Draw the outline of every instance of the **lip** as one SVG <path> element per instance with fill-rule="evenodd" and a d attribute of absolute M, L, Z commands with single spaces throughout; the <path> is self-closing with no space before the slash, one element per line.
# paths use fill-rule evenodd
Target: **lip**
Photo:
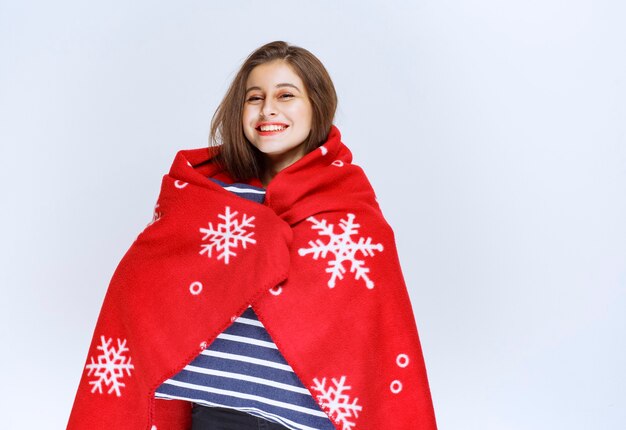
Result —
<path fill-rule="evenodd" d="M 289 126 L 288 124 L 277 122 L 261 122 L 261 123 L 256 124 L 255 129 L 260 136 L 270 136 L 279 134 L 285 131 Z M 276 125 L 286 127 L 282 130 L 270 131 L 262 131 L 261 132 L 260 127 L 266 125 Z"/>

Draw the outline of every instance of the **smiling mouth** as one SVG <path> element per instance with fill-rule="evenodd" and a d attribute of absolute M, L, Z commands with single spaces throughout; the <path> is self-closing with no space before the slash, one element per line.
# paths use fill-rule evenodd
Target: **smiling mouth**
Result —
<path fill-rule="evenodd" d="M 277 132 L 285 130 L 288 126 L 272 125 L 262 125 L 264 126 L 257 127 L 256 130 L 262 132 Z"/>

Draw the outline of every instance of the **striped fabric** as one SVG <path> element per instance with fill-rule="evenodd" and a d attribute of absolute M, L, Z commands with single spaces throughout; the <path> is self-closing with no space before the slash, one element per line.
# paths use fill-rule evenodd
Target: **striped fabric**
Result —
<path fill-rule="evenodd" d="M 299 430 L 334 430 L 335 428 L 327 416 L 319 407 L 309 392 L 300 381 L 279 351 L 253 310 L 250 306 L 244 313 L 195 359 L 180 372 L 163 383 L 157 390 L 155 397 L 165 399 L 179 399 L 191 401 L 206 406 L 215 406 L 236 409 L 280 424 L 290 429 Z M 226 189 L 245 198 L 262 203 L 265 195 L 264 189 L 243 184 L 228 184 L 212 179 Z"/>

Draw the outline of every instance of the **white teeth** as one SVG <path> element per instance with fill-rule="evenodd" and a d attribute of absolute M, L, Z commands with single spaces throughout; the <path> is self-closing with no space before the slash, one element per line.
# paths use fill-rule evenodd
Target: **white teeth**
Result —
<path fill-rule="evenodd" d="M 264 125 L 260 127 L 261 132 L 262 131 L 275 131 L 282 130 L 286 128 L 285 126 L 273 125 Z"/>

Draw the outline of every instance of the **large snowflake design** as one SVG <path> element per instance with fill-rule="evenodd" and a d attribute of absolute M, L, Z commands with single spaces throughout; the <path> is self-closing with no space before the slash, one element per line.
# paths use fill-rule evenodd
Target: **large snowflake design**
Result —
<path fill-rule="evenodd" d="M 363 409 L 358 403 L 358 397 L 350 401 L 350 396 L 345 393 L 352 387 L 345 384 L 346 377 L 342 376 L 340 379 L 332 378 L 332 384 L 327 384 L 327 379 L 323 377 L 321 381 L 314 377 L 312 389 L 320 393 L 316 395 L 321 406 L 326 409 L 330 417 L 338 424 L 342 425 L 342 430 L 351 430 L 355 426 L 355 422 L 348 419 L 354 418 L 358 418 L 358 413 Z"/>
<path fill-rule="evenodd" d="M 103 385 L 109 388 L 107 394 L 115 393 L 119 398 L 121 395 L 120 389 L 126 385 L 121 380 L 124 376 L 124 371 L 130 377 L 131 371 L 134 367 L 131 362 L 131 358 L 125 355 L 129 350 L 126 346 L 126 339 L 117 339 L 117 348 L 111 346 L 113 338 L 106 339 L 105 336 L 101 336 L 101 344 L 96 348 L 102 352 L 95 358 L 91 356 L 91 362 L 86 365 L 88 372 L 88 376 L 93 376 L 97 378 L 89 382 L 92 387 L 91 393 L 100 392 L 98 393 L 103 394 Z"/>
<path fill-rule="evenodd" d="M 201 239 L 208 242 L 201 245 L 200 254 L 207 254 L 208 257 L 212 257 L 213 250 L 219 251 L 218 260 L 223 259 L 225 264 L 229 264 L 230 258 L 238 255 L 232 250 L 240 245 L 245 249 L 248 244 L 255 244 L 256 240 L 252 238 L 255 232 L 247 230 L 254 227 L 253 221 L 256 217 L 243 214 L 241 219 L 237 219 L 238 211 L 231 211 L 230 207 L 226 205 L 224 213 L 217 216 L 224 221 L 215 226 L 210 222 L 208 228 L 200 228 L 199 231 L 205 235 Z"/>
<path fill-rule="evenodd" d="M 348 213 L 346 218 L 340 220 L 339 226 L 343 230 L 339 233 L 335 233 L 333 224 L 329 224 L 325 219 L 319 220 L 314 217 L 306 218 L 313 224 L 312 229 L 318 231 L 319 236 L 325 236 L 329 239 L 326 243 L 319 239 L 309 241 L 309 247 L 297 250 L 300 256 L 311 254 L 315 261 L 319 258 L 326 259 L 329 252 L 335 257 L 329 260 L 326 272 L 331 274 L 328 284 L 328 288 L 335 288 L 337 278 L 342 280 L 346 269 L 343 262 L 350 262 L 350 273 L 354 273 L 355 280 L 363 279 L 368 289 L 374 288 L 374 283 L 368 276 L 370 269 L 365 266 L 364 260 L 357 259 L 357 252 L 364 257 L 370 257 L 374 255 L 374 251 L 383 251 L 383 245 L 379 243 L 373 243 L 370 237 L 361 237 L 355 242 L 352 237 L 357 234 L 360 224 L 355 223 L 355 214 Z"/>

